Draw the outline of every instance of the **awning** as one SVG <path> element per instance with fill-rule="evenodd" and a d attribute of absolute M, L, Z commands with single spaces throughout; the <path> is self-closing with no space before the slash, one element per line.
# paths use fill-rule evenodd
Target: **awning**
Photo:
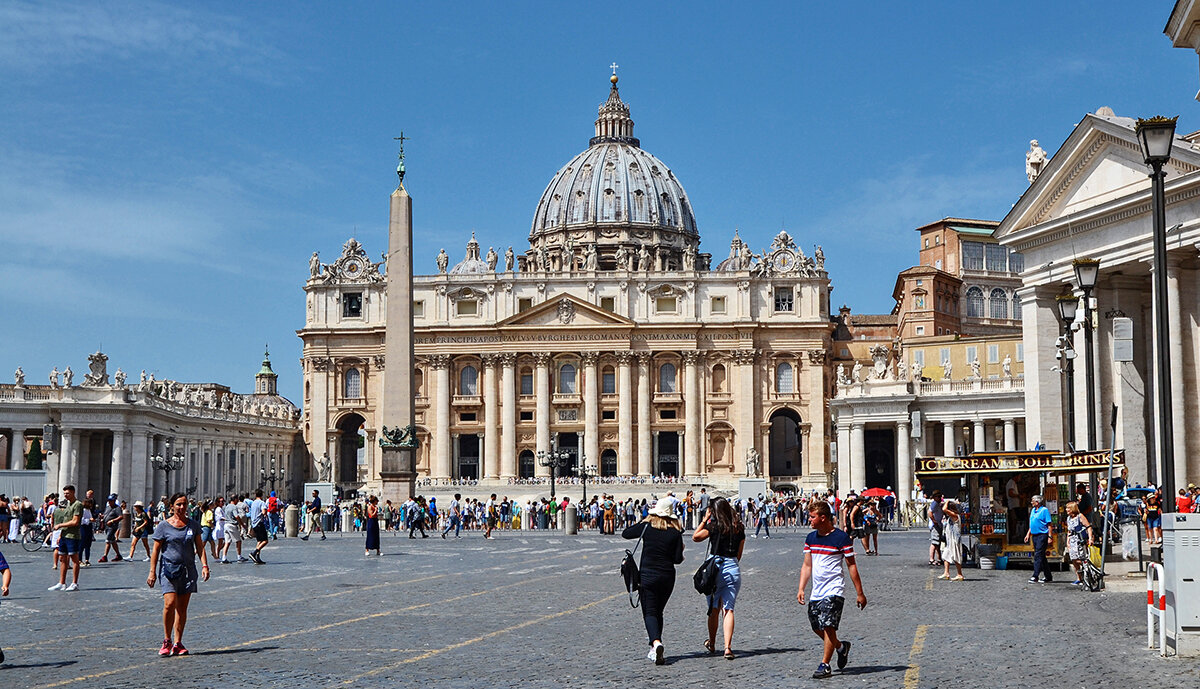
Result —
<path fill-rule="evenodd" d="M 922 457 L 916 459 L 916 475 L 921 476 L 954 475 L 981 473 L 1023 472 L 1028 471 L 1058 473 L 1082 473 L 1106 470 L 1109 464 L 1109 450 L 1100 450 L 1092 452 L 1078 452 L 1071 454 L 1061 454 L 1052 452 L 978 453 L 964 457 Z M 1120 468 L 1125 464 L 1125 451 L 1115 450 L 1114 466 Z"/>

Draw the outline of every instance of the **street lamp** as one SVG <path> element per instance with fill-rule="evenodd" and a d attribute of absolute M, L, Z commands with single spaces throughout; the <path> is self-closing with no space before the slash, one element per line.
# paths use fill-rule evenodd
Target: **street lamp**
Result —
<path fill-rule="evenodd" d="M 156 453 L 149 458 L 153 470 L 160 470 L 164 472 L 164 484 L 166 492 L 170 492 L 171 488 L 169 476 L 170 477 L 171 472 L 181 469 L 184 465 L 185 459 L 184 455 L 179 452 L 170 453 L 170 446 L 168 443 L 168 456 L 164 456 L 160 453 Z"/>
<path fill-rule="evenodd" d="M 586 454 L 581 454 L 578 468 L 583 484 L 583 500 L 582 505 L 586 508 L 587 500 L 586 488 L 589 477 L 595 477 L 598 473 L 598 468 L 594 465 L 586 465 Z"/>
<path fill-rule="evenodd" d="M 1072 449 L 1075 435 L 1074 406 L 1074 386 L 1073 381 L 1075 352 L 1073 348 L 1071 326 L 1076 316 L 1078 305 L 1078 299 L 1073 295 L 1060 295 L 1056 297 L 1058 312 L 1063 334 L 1059 338 L 1061 357 L 1063 359 L 1062 370 L 1066 377 L 1067 419 L 1067 432 L 1066 449 Z"/>
<path fill-rule="evenodd" d="M 282 478 L 282 472 L 278 471 L 277 472 L 275 460 L 273 457 L 270 462 L 270 473 L 264 468 L 260 468 L 260 486 L 269 482 L 271 485 L 271 491 L 274 492 L 275 488 L 275 483 Z"/>
<path fill-rule="evenodd" d="M 1083 291 L 1084 311 L 1085 357 L 1087 412 L 1087 433 L 1088 451 L 1097 450 L 1095 383 L 1095 360 L 1093 346 L 1093 325 L 1092 292 L 1097 283 L 1100 261 L 1092 258 L 1081 258 L 1073 261 L 1074 271 L 1079 288 Z"/>
<path fill-rule="evenodd" d="M 558 449 L 548 451 L 538 451 L 537 455 L 539 464 L 550 469 L 551 501 L 554 501 L 556 493 L 556 469 L 569 467 L 571 457 L 571 453 L 566 450 Z"/>
<path fill-rule="evenodd" d="M 1173 511 L 1175 486 L 1173 440 L 1173 426 L 1171 402 L 1171 379 L 1166 267 L 1166 222 L 1165 218 L 1164 165 L 1170 159 L 1177 118 L 1155 117 L 1148 119 L 1137 119 L 1136 133 L 1141 145 L 1146 164 L 1151 167 L 1153 223 L 1153 295 L 1155 318 L 1155 342 L 1157 377 L 1157 407 L 1159 427 L 1159 456 L 1160 484 L 1167 499 L 1163 507 L 1164 511 Z"/>

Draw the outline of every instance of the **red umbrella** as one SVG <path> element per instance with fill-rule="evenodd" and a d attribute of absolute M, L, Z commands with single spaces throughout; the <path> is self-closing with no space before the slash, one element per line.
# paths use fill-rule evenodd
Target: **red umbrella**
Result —
<path fill-rule="evenodd" d="M 866 490 L 861 493 L 862 496 L 874 498 L 875 497 L 885 497 L 891 495 L 891 492 L 882 488 L 874 487 Z"/>

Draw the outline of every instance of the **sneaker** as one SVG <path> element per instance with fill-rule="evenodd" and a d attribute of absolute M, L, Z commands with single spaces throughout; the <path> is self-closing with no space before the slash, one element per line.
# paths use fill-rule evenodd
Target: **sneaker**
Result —
<path fill-rule="evenodd" d="M 2 649 L 0 649 L 0 664 L 3 664 L 5 657 L 4 653 Z"/>
<path fill-rule="evenodd" d="M 1037 583 L 1039 582 L 1038 578 L 1035 575 L 1034 577 L 1030 577 L 1028 581 L 1030 583 Z"/>
<path fill-rule="evenodd" d="M 171 655 L 178 656 L 185 656 L 189 654 L 188 650 L 180 643 L 175 643 L 171 650 Z"/>
<path fill-rule="evenodd" d="M 239 555 L 237 559 L 238 564 L 239 563 L 247 561 L 247 558 L 241 555 Z"/>
<path fill-rule="evenodd" d="M 812 675 L 813 678 L 828 678 L 832 676 L 832 669 L 827 663 L 820 663 Z"/>
<path fill-rule="evenodd" d="M 105 556 L 106 557 L 101 557 L 98 561 L 98 563 L 106 563 L 108 562 L 108 558 Z"/>
<path fill-rule="evenodd" d="M 837 651 L 837 656 L 836 661 L 837 667 L 840 671 L 845 668 L 848 662 L 848 657 L 851 646 L 851 642 L 847 641 L 843 641 L 840 647 Z"/>
<path fill-rule="evenodd" d="M 90 567 L 91 565 L 90 561 L 86 561 L 86 559 L 82 564 L 81 566 L 85 568 Z"/>
<path fill-rule="evenodd" d="M 305 541 L 307 541 L 309 537 L 307 536 L 309 535 L 305 535 L 300 537 L 300 540 Z"/>
<path fill-rule="evenodd" d="M 57 583 L 47 588 L 48 591 L 58 591 L 63 590 L 67 587 L 61 583 Z"/>
<path fill-rule="evenodd" d="M 654 661 L 656 665 L 665 665 L 665 646 L 661 643 L 660 643 L 652 649 L 654 656 Z"/>
<path fill-rule="evenodd" d="M 770 538 L 769 534 L 765 535 L 764 536 L 765 539 L 769 539 Z"/>
<path fill-rule="evenodd" d="M 937 579 L 942 580 L 949 580 L 950 578 L 948 574 L 942 574 L 937 577 Z"/>
<path fill-rule="evenodd" d="M 222 558 L 218 561 L 222 564 L 229 564 L 229 560 L 226 559 L 226 558 Z"/>
<path fill-rule="evenodd" d="M 77 591 L 79 587 L 78 587 L 77 583 L 73 582 L 67 586 L 63 590 L 66 592 L 72 592 Z"/>
<path fill-rule="evenodd" d="M 163 657 L 171 655 L 172 649 L 171 643 L 169 639 L 164 639 L 164 640 L 158 654 Z"/>
<path fill-rule="evenodd" d="M 958 575 L 950 579 L 950 581 L 963 581 L 965 580 L 963 576 L 964 575 Z"/>
<path fill-rule="evenodd" d="M 1084 582 L 1081 580 L 1077 580 L 1073 582 L 1072 583 L 1073 586 L 1083 586 Z"/>
<path fill-rule="evenodd" d="M 150 557 L 148 556 L 144 556 L 142 559 L 143 562 L 148 562 L 150 561 Z"/>
<path fill-rule="evenodd" d="M 447 537 L 445 532 L 444 531 L 441 535 L 441 537 L 444 541 Z"/>
<path fill-rule="evenodd" d="M 114 562 L 118 562 L 124 559 L 124 558 L 118 555 L 116 555 L 113 559 Z M 146 559 L 148 560 L 148 556 Z"/>
<path fill-rule="evenodd" d="M 327 537 L 324 535 L 322 535 L 320 539 L 322 541 L 327 540 Z"/>

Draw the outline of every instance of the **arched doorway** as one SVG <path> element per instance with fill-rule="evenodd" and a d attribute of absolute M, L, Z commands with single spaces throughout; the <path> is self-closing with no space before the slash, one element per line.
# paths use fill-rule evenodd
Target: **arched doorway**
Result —
<path fill-rule="evenodd" d="M 770 416 L 769 453 L 769 472 L 772 477 L 802 475 L 802 436 L 800 427 L 801 419 L 797 412 L 787 408 L 781 408 Z"/>
<path fill-rule="evenodd" d="M 362 430 L 365 424 L 365 419 L 357 413 L 350 413 L 340 419 L 337 425 L 340 435 L 338 449 L 336 482 L 343 484 L 359 484 L 359 466 L 365 456 L 365 434 Z"/>
<path fill-rule="evenodd" d="M 854 490 L 876 487 L 882 488 L 896 485 L 895 468 L 895 457 L 896 437 L 894 428 L 887 428 L 877 429 L 867 428 L 864 435 L 865 467 L 865 486 L 853 486 Z"/>
<path fill-rule="evenodd" d="M 611 449 L 606 449 L 601 454 L 601 460 L 599 468 L 601 476 L 612 477 L 617 475 L 617 456 L 615 451 Z"/>
<path fill-rule="evenodd" d="M 525 450 L 520 453 L 518 471 L 520 478 L 527 479 L 534 478 L 535 474 L 535 456 L 532 450 Z"/>

